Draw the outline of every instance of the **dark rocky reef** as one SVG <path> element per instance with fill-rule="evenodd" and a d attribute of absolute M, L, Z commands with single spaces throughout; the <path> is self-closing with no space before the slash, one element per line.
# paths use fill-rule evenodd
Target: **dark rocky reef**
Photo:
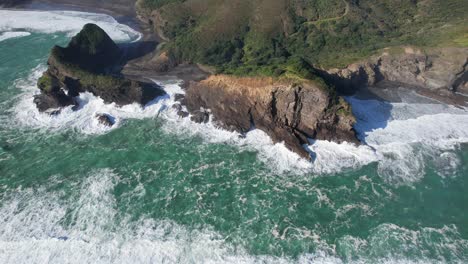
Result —
<path fill-rule="evenodd" d="M 108 127 L 112 127 L 115 123 L 115 119 L 111 116 L 107 114 L 96 114 L 96 116 L 95 116 L 100 124 L 101 124 Z"/>
<path fill-rule="evenodd" d="M 190 112 L 193 122 L 206 122 L 210 114 L 219 125 L 229 130 L 245 133 L 254 127 L 264 131 L 276 142 L 284 142 L 288 148 L 305 158 L 310 158 L 310 153 L 302 146 L 309 143 L 308 139 L 318 139 L 339 142 L 345 141 L 359 144 L 353 127 L 355 119 L 347 102 L 337 96 L 326 87 L 312 81 L 287 79 L 263 78 L 244 78 L 221 75 L 216 75 L 199 82 L 191 82 L 187 89 L 186 98 L 182 101 Z"/>
<path fill-rule="evenodd" d="M 75 97 L 84 92 L 90 92 L 100 97 L 107 103 L 114 103 L 121 105 L 136 103 L 144 105 L 164 93 L 161 89 L 152 83 L 132 80 L 122 76 L 119 72 L 123 58 L 123 53 L 106 33 L 95 24 L 87 24 L 70 42 L 66 48 L 57 46 L 53 47 L 48 62 L 48 69 L 39 80 L 37 84 L 42 93 L 36 96 L 34 101 L 40 111 L 72 105 L 76 105 Z"/>

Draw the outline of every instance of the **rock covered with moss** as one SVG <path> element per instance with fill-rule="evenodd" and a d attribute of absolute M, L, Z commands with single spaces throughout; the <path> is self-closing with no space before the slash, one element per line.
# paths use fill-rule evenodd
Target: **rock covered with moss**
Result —
<path fill-rule="evenodd" d="M 136 103 L 144 105 L 158 96 L 165 93 L 154 84 L 133 80 L 123 77 L 118 71 L 121 62 L 122 52 L 114 41 L 99 26 L 92 24 L 87 24 L 70 42 L 67 47 L 53 46 L 48 62 L 48 69 L 38 81 L 38 86 L 42 93 L 35 97 L 34 102 L 40 111 L 44 111 L 76 104 L 75 97 L 84 92 L 88 92 L 100 97 L 107 103 L 114 103 L 121 105 Z"/>
<path fill-rule="evenodd" d="M 52 51 L 52 55 L 64 63 L 68 63 L 87 71 L 94 73 L 104 73 L 109 70 L 118 63 L 122 55 L 121 51 L 114 41 L 98 26 L 94 24 L 86 24 L 80 32 L 75 36 L 71 40 L 67 47 L 63 48 L 58 46 L 55 46 Z"/>

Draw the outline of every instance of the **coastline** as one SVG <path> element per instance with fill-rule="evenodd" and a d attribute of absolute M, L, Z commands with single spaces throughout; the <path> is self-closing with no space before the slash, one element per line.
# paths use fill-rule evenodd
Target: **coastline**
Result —
<path fill-rule="evenodd" d="M 120 0 L 118 4 L 114 4 L 93 0 L 88 0 L 76 2 L 71 0 L 32 0 L 9 7 L 0 9 L 11 10 L 50 11 L 74 11 L 96 13 L 100 13 L 112 16 L 117 21 L 128 26 L 142 34 L 142 39 L 131 48 L 133 52 L 137 52 L 134 59 L 128 61 L 122 72 L 125 76 L 131 79 L 145 81 L 153 79 L 165 80 L 178 79 L 182 80 L 185 87 L 189 82 L 205 79 L 209 74 L 196 65 L 182 64 L 166 72 L 158 72 L 152 69 L 149 64 L 158 51 L 157 46 L 161 44 L 162 40 L 154 33 L 149 25 L 138 19 L 135 8 L 135 1 L 129 0 Z M 150 52 L 138 54 L 141 50 L 148 51 L 152 45 L 157 47 Z"/>
<path fill-rule="evenodd" d="M 158 79 L 165 80 L 177 78 L 183 81 L 183 87 L 186 87 L 190 81 L 199 81 L 205 79 L 211 74 L 202 67 L 192 64 L 181 64 L 166 72 L 156 71 L 151 66 L 152 61 L 158 52 L 158 46 L 164 42 L 158 35 L 153 32 L 150 26 L 137 17 L 135 5 L 135 1 L 131 0 L 119 0 L 112 3 L 104 2 L 93 0 L 86 0 L 77 2 L 70 0 L 28 0 L 7 8 L 0 8 L 8 10 L 47 10 L 76 11 L 107 14 L 111 16 L 119 22 L 128 26 L 142 34 L 141 44 L 137 45 L 155 44 L 156 48 L 149 53 L 138 55 L 135 59 L 129 60 L 123 69 L 122 73 L 131 79 L 140 80 Z M 462 107 L 466 106 L 466 96 L 458 94 L 441 94 L 437 91 L 416 87 L 412 87 L 405 84 L 387 81 L 375 85 L 360 89 L 355 95 L 363 98 L 368 98 L 392 102 L 397 102 L 402 100 L 398 96 L 394 96 L 395 91 L 391 91 L 390 86 L 398 87 L 410 91 L 414 91 L 419 95 L 438 102 Z M 142 46 L 138 46 L 132 50 L 149 49 Z"/>

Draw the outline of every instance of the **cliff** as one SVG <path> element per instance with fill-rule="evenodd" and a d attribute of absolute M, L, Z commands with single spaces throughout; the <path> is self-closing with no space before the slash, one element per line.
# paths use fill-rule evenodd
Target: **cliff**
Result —
<path fill-rule="evenodd" d="M 52 49 L 48 62 L 48 69 L 37 82 L 42 94 L 36 96 L 34 101 L 41 112 L 53 108 L 58 108 L 76 104 L 74 98 L 83 92 L 90 92 L 100 97 L 107 103 L 115 103 L 119 105 L 130 104 L 136 102 L 144 105 L 158 96 L 165 93 L 153 84 L 128 79 L 119 74 L 118 70 L 122 53 L 119 48 L 101 28 L 93 24 L 87 24 L 71 41 L 68 46 L 64 48 L 56 46 Z"/>
<path fill-rule="evenodd" d="M 449 100 L 456 99 L 459 94 L 468 95 L 468 74 L 467 70 L 468 60 L 468 48 L 433 48 L 425 50 L 411 47 L 403 47 L 401 48 L 386 49 L 379 55 L 370 57 L 370 58 L 341 69 L 336 69 L 323 70 L 321 74 L 323 78 L 336 87 L 344 94 L 351 94 L 363 87 L 379 86 L 381 82 L 390 82 L 402 85 L 408 88 L 414 88 L 422 94 L 442 100 Z M 457 104 L 463 104 L 464 99 L 462 97 Z"/>
<path fill-rule="evenodd" d="M 349 105 L 342 99 L 338 97 L 326 87 L 309 80 L 302 80 L 283 78 L 270 78 L 236 77 L 224 75 L 213 75 L 205 80 L 198 82 L 191 82 L 188 86 L 184 103 L 192 114 L 192 119 L 200 122 L 207 121 L 207 117 L 211 114 L 215 122 L 227 129 L 245 133 L 254 127 L 264 131 L 276 142 L 284 142 L 289 149 L 306 158 L 310 158 L 310 154 L 301 145 L 309 143 L 309 139 L 319 139 L 340 142 L 345 141 L 358 143 L 353 128 L 355 121 Z"/>

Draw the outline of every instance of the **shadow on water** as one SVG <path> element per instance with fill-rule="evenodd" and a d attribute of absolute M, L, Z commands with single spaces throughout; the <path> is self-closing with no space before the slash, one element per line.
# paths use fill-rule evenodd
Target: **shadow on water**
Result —
<path fill-rule="evenodd" d="M 359 139 L 362 143 L 367 144 L 366 139 L 367 135 L 374 130 L 383 129 L 387 127 L 389 122 L 392 118 L 392 112 L 393 106 L 390 102 L 382 100 L 378 98 L 360 98 L 356 96 L 346 97 L 346 100 L 351 104 L 353 113 L 356 118 L 356 123 L 354 127 L 357 133 Z"/>

